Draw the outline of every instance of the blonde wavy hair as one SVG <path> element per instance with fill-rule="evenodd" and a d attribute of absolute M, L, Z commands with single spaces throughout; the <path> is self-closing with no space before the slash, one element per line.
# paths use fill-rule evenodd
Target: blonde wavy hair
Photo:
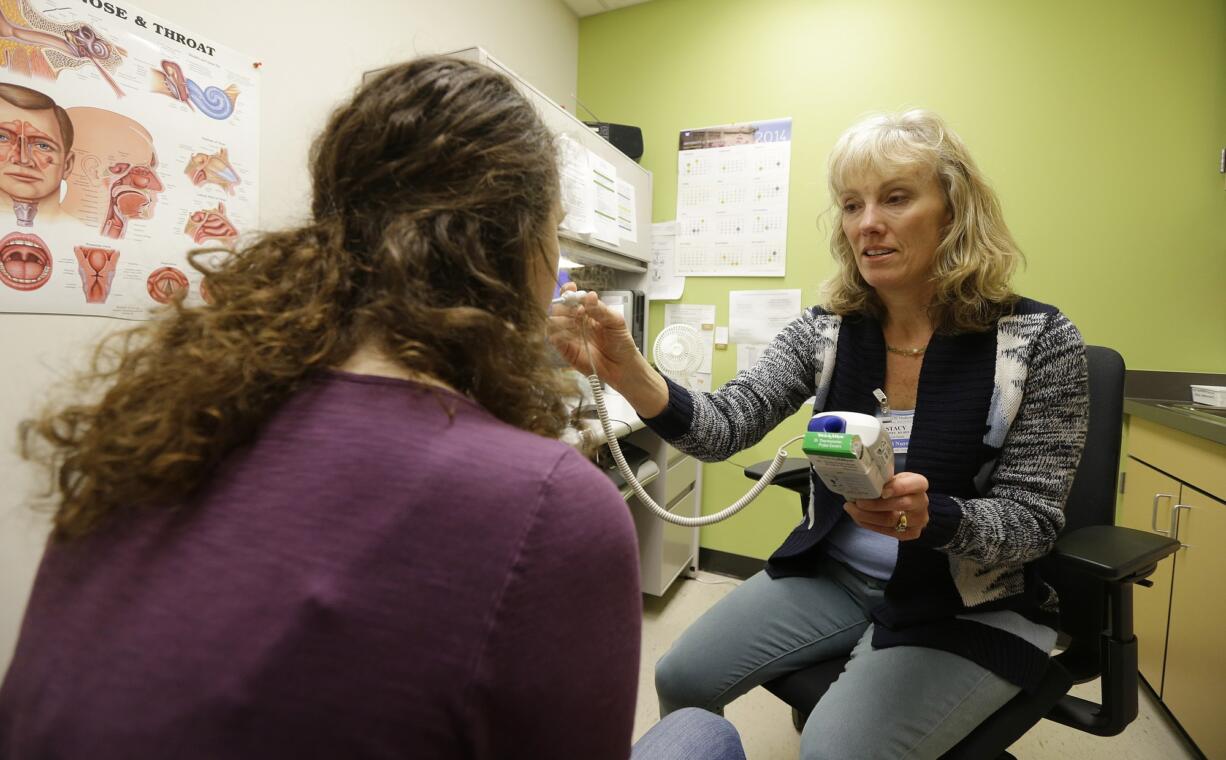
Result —
<path fill-rule="evenodd" d="M 264 234 L 213 267 L 214 251 L 195 251 L 189 260 L 202 274 L 214 305 L 188 305 L 178 298 L 157 318 L 116 334 L 101 344 L 73 402 L 21 424 L 22 455 L 49 467 L 54 477 L 54 535 L 60 539 L 88 534 L 112 519 L 136 510 L 187 504 L 233 450 L 256 437 L 263 423 L 315 373 L 341 364 L 363 346 L 373 345 L 407 370 L 442 380 L 512 426 L 556 438 L 569 417 L 561 398 L 573 391 L 553 365 L 546 338 L 546 313 L 532 293 L 539 266 L 548 264 L 545 242 L 553 233 L 560 186 L 553 140 L 534 110 L 507 78 L 476 64 L 434 56 L 391 67 L 369 82 L 333 114 L 312 148 L 312 218 L 301 227 Z"/>
<path fill-rule="evenodd" d="M 868 173 L 889 175 L 907 167 L 932 171 L 944 191 L 946 206 L 952 217 L 937 248 L 931 279 L 937 289 L 930 310 L 934 325 L 942 332 L 987 331 L 1002 316 L 1009 313 L 1017 298 L 1010 285 L 1014 270 L 1025 260 L 1003 218 L 998 198 L 970 155 L 963 141 L 933 112 L 917 109 L 899 113 L 870 116 L 849 128 L 839 138 L 827 161 L 833 220 L 830 248 L 838 269 L 824 284 L 824 306 L 836 315 L 867 314 L 881 319 L 885 310 L 874 289 L 860 276 L 854 251 L 842 228 L 839 198 L 851 179 Z"/>

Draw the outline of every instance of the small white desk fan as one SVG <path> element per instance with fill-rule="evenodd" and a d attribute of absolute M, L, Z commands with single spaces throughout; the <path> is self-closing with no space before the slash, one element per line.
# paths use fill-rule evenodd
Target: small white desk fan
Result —
<path fill-rule="evenodd" d="M 688 389 L 693 390 L 691 379 L 702 363 L 703 344 L 699 333 L 693 326 L 678 323 L 665 327 L 658 335 L 653 345 L 653 355 L 657 368 L 665 375 Z"/>

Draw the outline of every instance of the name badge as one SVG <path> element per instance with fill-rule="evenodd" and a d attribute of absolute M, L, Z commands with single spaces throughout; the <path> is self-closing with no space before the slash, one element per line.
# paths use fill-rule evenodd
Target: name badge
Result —
<path fill-rule="evenodd" d="M 895 453 L 907 453 L 914 419 L 914 410 L 908 411 L 900 411 L 892 410 L 890 414 L 881 418 L 882 425 L 890 439 Z"/>

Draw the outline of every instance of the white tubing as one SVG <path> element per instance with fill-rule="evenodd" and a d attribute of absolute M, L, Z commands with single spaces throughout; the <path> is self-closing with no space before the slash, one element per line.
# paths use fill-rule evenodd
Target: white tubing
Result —
<path fill-rule="evenodd" d="M 658 505 L 648 494 L 628 465 L 622 453 L 604 402 L 604 396 L 599 377 L 593 373 L 586 377 L 592 389 L 600 421 L 608 442 L 609 447 L 619 471 L 639 499 L 656 517 L 667 522 L 687 527 L 699 527 L 720 522 L 731 517 L 750 503 L 769 485 L 789 454 L 782 447 L 778 450 L 774 459 L 762 477 L 740 500 L 716 513 L 699 517 L 686 517 L 675 515 Z M 803 435 L 789 440 L 784 445 L 803 439 Z"/>
<path fill-rule="evenodd" d="M 618 470 L 640 500 L 658 518 L 667 522 L 687 527 L 701 527 L 726 520 L 741 510 L 755 499 L 769 485 L 789 455 L 784 448 L 780 447 L 774 459 L 763 475 L 740 500 L 716 513 L 699 517 L 686 517 L 675 515 L 660 506 L 650 497 L 629 466 L 622 453 L 604 402 L 604 395 L 587 340 L 585 325 L 587 316 L 580 318 L 580 334 L 593 373 L 586 377 L 592 390 L 600 422 Z M 804 439 L 802 435 L 788 440 L 783 446 Z"/>

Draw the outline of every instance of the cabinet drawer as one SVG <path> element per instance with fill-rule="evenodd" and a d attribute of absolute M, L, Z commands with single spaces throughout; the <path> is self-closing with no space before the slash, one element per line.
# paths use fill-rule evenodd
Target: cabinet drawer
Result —
<path fill-rule="evenodd" d="M 1128 431 L 1128 451 L 1129 455 L 1171 475 L 1219 499 L 1226 499 L 1226 447 L 1135 416 L 1131 416 Z"/>
<path fill-rule="evenodd" d="M 1173 589 L 1171 600 L 1169 634 L 1162 700 L 1207 758 L 1226 758 L 1226 724 L 1222 719 L 1222 704 L 1226 696 L 1226 664 L 1221 655 L 1221 638 L 1226 619 L 1221 600 L 1220 580 L 1226 575 L 1226 555 L 1221 551 L 1226 539 L 1226 504 L 1185 484 L 1180 495 L 1181 508 L 1177 518 L 1178 538 L 1184 546 L 1176 554 Z"/>
<path fill-rule="evenodd" d="M 664 579 L 669 583 L 687 567 L 692 557 L 692 539 L 696 529 L 665 523 L 662 539 L 661 571 Z M 670 513 L 680 516 L 691 517 L 696 513 L 695 492 L 691 490 L 669 509 Z"/>
<path fill-rule="evenodd" d="M 1139 672 L 1161 698 L 1163 691 L 1163 672 L 1167 648 L 1168 615 L 1170 607 L 1174 559 L 1166 558 L 1158 564 L 1150 579 L 1152 586 L 1134 588 L 1134 631 L 1137 639 Z M 1155 523 L 1160 532 L 1167 531 L 1172 521 L 1172 510 L 1179 497 L 1181 483 L 1130 456 L 1126 463 L 1126 490 L 1118 508 L 1116 525 L 1152 533 Z"/>
<path fill-rule="evenodd" d="M 689 566 L 693 558 L 697 529 L 672 524 L 659 519 L 635 497 L 629 502 L 638 535 L 640 558 L 640 575 L 642 592 L 657 596 L 663 595 L 677 576 Z M 696 511 L 696 492 L 691 488 L 680 496 L 668 511 L 675 515 L 693 517 Z"/>
<path fill-rule="evenodd" d="M 694 484 L 696 476 L 696 461 L 690 457 L 684 456 L 674 464 L 669 465 L 666 476 L 664 505 L 670 506 L 678 496 Z"/>

